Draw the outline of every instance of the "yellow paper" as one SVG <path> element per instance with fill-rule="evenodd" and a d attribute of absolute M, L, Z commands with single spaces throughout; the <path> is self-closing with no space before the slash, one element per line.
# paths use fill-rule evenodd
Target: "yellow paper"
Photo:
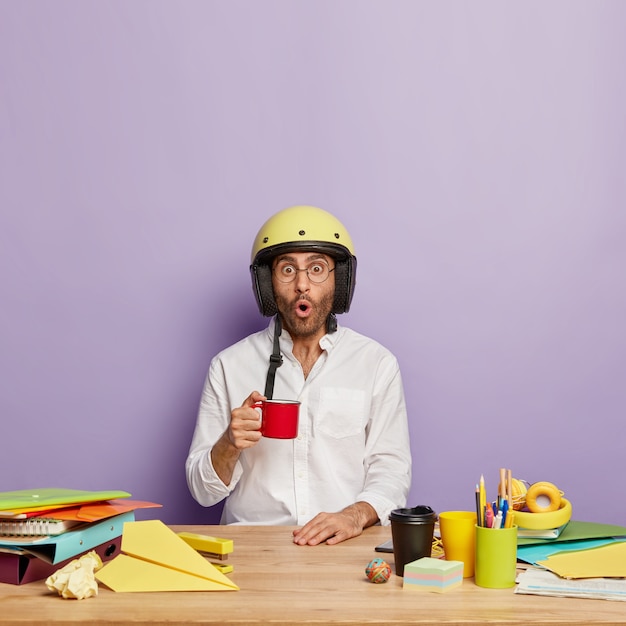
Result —
<path fill-rule="evenodd" d="M 593 549 L 559 553 L 549 556 L 547 560 L 537 562 L 563 578 L 595 578 L 626 577 L 626 542 L 607 544 Z"/>
<path fill-rule="evenodd" d="M 121 549 L 122 553 L 107 563 L 96 574 L 96 579 L 115 591 L 128 592 L 163 591 L 200 591 L 235 590 L 239 589 L 233 582 L 159 520 L 129 522 L 124 525 Z"/>

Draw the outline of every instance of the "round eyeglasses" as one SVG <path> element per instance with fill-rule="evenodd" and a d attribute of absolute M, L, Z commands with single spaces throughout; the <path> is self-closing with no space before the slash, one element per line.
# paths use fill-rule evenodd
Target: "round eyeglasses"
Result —
<path fill-rule="evenodd" d="M 278 281 L 285 283 L 290 283 L 295 281 L 299 272 L 306 272 L 308 279 L 314 283 L 322 283 L 326 281 L 335 268 L 330 268 L 324 261 L 316 261 L 311 263 L 305 268 L 301 269 L 297 267 L 292 263 L 286 262 L 280 262 L 272 269 Z"/>

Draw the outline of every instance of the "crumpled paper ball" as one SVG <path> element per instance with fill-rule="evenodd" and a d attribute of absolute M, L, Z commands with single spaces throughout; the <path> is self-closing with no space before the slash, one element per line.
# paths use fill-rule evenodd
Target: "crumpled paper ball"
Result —
<path fill-rule="evenodd" d="M 46 586 L 52 591 L 56 590 L 63 598 L 70 599 L 83 599 L 98 595 L 98 586 L 95 577 L 95 572 L 102 567 L 102 561 L 99 555 L 94 551 L 90 551 L 79 558 L 72 561 L 49 576 L 45 582 Z"/>

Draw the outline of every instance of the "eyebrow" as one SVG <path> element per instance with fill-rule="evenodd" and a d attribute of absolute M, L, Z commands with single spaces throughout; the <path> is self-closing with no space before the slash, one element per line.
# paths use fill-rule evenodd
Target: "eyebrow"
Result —
<path fill-rule="evenodd" d="M 330 264 L 329 257 L 322 253 L 313 253 L 306 257 L 305 262 L 309 262 L 321 259 Z M 296 258 L 288 254 L 284 254 L 279 256 L 275 259 L 274 263 L 278 263 L 283 261 L 287 261 L 291 263 L 296 263 Z"/>

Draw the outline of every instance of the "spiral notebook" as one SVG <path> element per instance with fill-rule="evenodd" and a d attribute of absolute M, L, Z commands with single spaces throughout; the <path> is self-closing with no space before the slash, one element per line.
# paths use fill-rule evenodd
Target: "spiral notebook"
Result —
<path fill-rule="evenodd" d="M 6 538 L 17 537 L 15 538 L 33 537 L 56 536 L 85 523 L 80 521 L 61 520 L 46 518 L 38 518 L 34 517 L 24 520 L 0 520 L 0 536 Z"/>

